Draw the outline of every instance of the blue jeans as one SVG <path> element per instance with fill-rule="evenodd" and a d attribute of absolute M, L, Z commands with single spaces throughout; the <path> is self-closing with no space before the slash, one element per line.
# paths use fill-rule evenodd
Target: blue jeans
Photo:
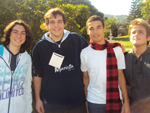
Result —
<path fill-rule="evenodd" d="M 88 103 L 88 109 L 89 113 L 106 113 L 106 104 L 97 104 L 89 102 Z"/>

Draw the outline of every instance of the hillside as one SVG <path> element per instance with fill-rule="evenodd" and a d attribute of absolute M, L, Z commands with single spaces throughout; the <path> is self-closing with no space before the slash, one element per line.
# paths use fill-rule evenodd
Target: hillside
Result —
<path fill-rule="evenodd" d="M 121 23 L 127 20 L 127 15 L 115 15 L 105 14 L 104 17 L 107 18 L 111 18 L 109 17 L 113 16 L 117 19 L 119 19 L 117 20 Z"/>

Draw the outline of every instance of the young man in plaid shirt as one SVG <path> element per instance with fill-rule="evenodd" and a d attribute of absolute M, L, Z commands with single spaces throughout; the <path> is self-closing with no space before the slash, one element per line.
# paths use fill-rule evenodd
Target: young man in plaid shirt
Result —
<path fill-rule="evenodd" d="M 85 86 L 85 93 L 87 96 L 88 105 L 88 109 L 89 113 L 130 113 L 129 106 L 129 102 L 127 94 L 126 82 L 125 79 L 122 69 L 125 69 L 125 65 L 124 56 L 119 43 L 109 43 L 104 37 L 104 33 L 106 29 L 104 25 L 104 22 L 102 18 L 96 15 L 93 15 L 88 19 L 86 24 L 87 28 L 87 32 L 90 37 L 90 45 L 81 51 L 81 69 L 83 73 L 83 77 Z M 121 110 L 121 104 L 119 96 L 119 91 L 118 87 L 119 85 L 122 92 L 124 101 L 124 102 Z"/>

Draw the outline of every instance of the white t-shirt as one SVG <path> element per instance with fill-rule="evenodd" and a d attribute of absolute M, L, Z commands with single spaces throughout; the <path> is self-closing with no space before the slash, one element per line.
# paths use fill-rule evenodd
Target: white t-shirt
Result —
<path fill-rule="evenodd" d="M 81 68 L 82 72 L 84 72 L 88 71 L 89 79 L 89 83 L 87 91 L 87 100 L 90 102 L 100 104 L 106 104 L 106 65 L 107 49 L 101 50 L 95 50 L 88 46 L 81 51 L 81 56 L 80 54 L 81 60 Z M 113 48 L 116 56 L 117 60 L 118 69 L 125 69 L 125 64 L 124 55 L 122 51 L 121 47 L 118 46 L 118 47 Z"/>

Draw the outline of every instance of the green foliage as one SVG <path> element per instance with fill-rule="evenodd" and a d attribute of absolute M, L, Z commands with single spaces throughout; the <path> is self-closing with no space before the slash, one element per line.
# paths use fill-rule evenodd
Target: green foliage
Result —
<path fill-rule="evenodd" d="M 32 45 L 28 50 L 29 54 L 30 53 L 32 49 L 35 44 L 42 36 L 43 32 L 40 28 L 39 26 L 44 22 L 43 17 L 46 11 L 51 7 L 55 7 L 55 6 L 54 2 L 50 1 L 50 2 L 43 1 L 41 2 L 37 1 L 27 0 L 24 2 L 24 0 L 17 2 L 11 2 L 9 1 L 5 2 L 1 2 L 1 4 L 0 11 L 4 13 L 0 13 L 0 17 L 3 17 L 1 18 L 0 19 L 0 36 L 2 36 L 3 32 L 2 32 L 6 25 L 10 22 L 17 19 L 21 19 L 25 21 L 25 22 L 31 26 L 32 32 Z"/>
<path fill-rule="evenodd" d="M 131 4 L 130 14 L 129 15 L 127 19 L 128 19 L 128 23 L 136 18 L 142 18 L 141 7 L 140 2 L 142 1 L 140 0 L 133 0 Z"/>
<path fill-rule="evenodd" d="M 67 29 L 74 32 L 80 33 L 80 31 L 85 25 L 86 21 L 89 17 L 90 13 L 89 8 L 88 6 L 82 4 L 82 5 L 64 4 L 62 4 L 62 0 L 49 0 L 51 1 L 43 0 L 17 0 L 11 1 L 13 0 L 8 0 L 6 1 L 0 1 L 0 37 L 1 39 L 3 35 L 3 31 L 7 24 L 14 20 L 19 19 L 21 19 L 31 26 L 32 32 L 32 44 L 28 51 L 30 53 L 32 49 L 36 42 L 40 40 L 42 36 L 45 31 L 43 31 L 40 29 L 40 25 L 44 23 L 44 14 L 51 8 L 58 7 L 62 8 L 65 12 L 67 16 L 67 25 L 66 29 Z"/>
<path fill-rule="evenodd" d="M 109 17 L 111 18 L 105 19 L 104 24 L 105 22 L 106 31 L 105 32 L 105 36 L 107 39 L 109 35 L 110 37 L 110 29 L 111 29 L 113 37 L 114 35 L 115 37 L 119 27 L 119 23 L 118 19 L 117 19 L 113 16 Z"/>
<path fill-rule="evenodd" d="M 120 43 L 124 46 L 126 50 L 124 51 L 126 52 L 130 51 L 131 48 L 133 48 L 132 44 L 129 39 L 129 38 L 128 34 L 127 36 L 115 37 L 112 39 L 116 41 L 114 42 L 119 42 Z"/>
<path fill-rule="evenodd" d="M 87 29 L 88 28 L 84 27 L 80 30 L 80 35 L 84 37 L 87 41 L 88 43 L 90 39 L 90 38 L 88 34 L 87 33 Z"/>
<path fill-rule="evenodd" d="M 90 8 L 89 11 L 91 12 L 90 16 L 93 15 L 98 15 L 103 18 L 104 16 L 104 14 L 96 9 L 91 3 L 89 0 L 61 0 L 61 4 L 64 4 L 69 3 L 75 5 L 79 5 L 83 4 L 89 7 Z M 54 3 L 56 3 L 60 0 L 52 0 L 56 2 Z"/>
<path fill-rule="evenodd" d="M 141 12 L 143 16 L 144 19 L 146 19 L 150 18 L 150 0 L 147 0 L 143 3 L 140 4 L 143 6 L 141 10 Z"/>
<path fill-rule="evenodd" d="M 89 17 L 90 13 L 89 11 L 89 7 L 86 7 L 88 6 L 81 4 L 83 5 L 75 5 L 71 4 L 67 3 L 69 4 L 64 4 L 60 5 L 60 8 L 64 10 L 67 16 L 67 24 L 66 29 L 68 29 L 68 30 L 73 32 L 80 33 L 80 30 L 83 29 L 81 28 L 85 26 L 86 21 Z"/>

